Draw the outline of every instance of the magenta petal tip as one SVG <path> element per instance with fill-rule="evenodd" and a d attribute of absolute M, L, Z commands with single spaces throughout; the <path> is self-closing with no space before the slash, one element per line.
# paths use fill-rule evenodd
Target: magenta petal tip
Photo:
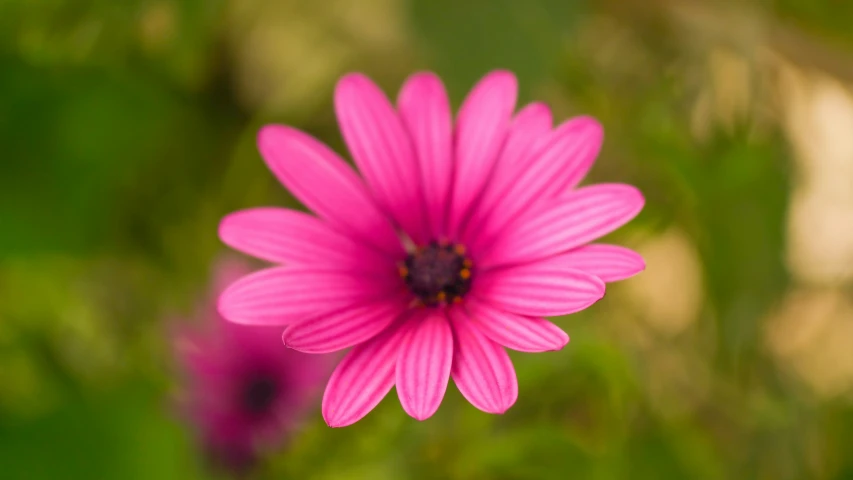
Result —
<path fill-rule="evenodd" d="M 277 124 L 269 124 L 263 126 L 259 129 L 256 137 L 258 146 L 261 151 L 273 141 L 284 135 L 287 135 L 292 129 L 286 126 Z"/>
<path fill-rule="evenodd" d="M 512 87 L 513 89 L 517 88 L 518 83 L 516 75 L 512 71 L 505 69 L 495 69 L 486 74 L 483 78 L 483 80 L 487 80 L 491 82 L 499 82 Z"/>
<path fill-rule="evenodd" d="M 641 191 L 636 187 L 632 185 L 619 183 L 604 183 L 595 185 L 594 188 L 604 189 L 609 189 L 611 195 L 625 199 L 627 203 L 635 207 L 637 211 L 641 210 L 645 203 L 645 199 Z M 593 187 L 584 187 L 587 188 L 593 188 Z"/>
<path fill-rule="evenodd" d="M 359 93 L 365 89 L 377 88 L 372 80 L 361 72 L 351 72 L 341 77 L 336 84 L 334 93 L 336 105 L 339 105 L 341 101 L 352 95 L 359 95 Z"/>
<path fill-rule="evenodd" d="M 551 110 L 549 106 L 543 102 L 532 102 L 526 106 L 519 112 L 514 121 L 518 122 L 520 117 L 521 118 L 529 116 L 532 117 L 538 117 L 547 119 L 546 123 L 551 124 L 553 120 Z"/>

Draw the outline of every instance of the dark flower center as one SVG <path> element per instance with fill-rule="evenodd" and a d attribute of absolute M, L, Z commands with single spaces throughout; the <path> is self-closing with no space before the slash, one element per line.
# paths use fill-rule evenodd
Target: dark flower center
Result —
<path fill-rule="evenodd" d="M 465 247 L 459 244 L 442 244 L 434 242 L 411 253 L 400 267 L 400 273 L 410 289 L 424 305 L 430 306 L 461 301 L 462 296 L 469 291 L 472 274 L 472 261 L 465 256 Z"/>
<path fill-rule="evenodd" d="M 276 378 L 266 373 L 258 373 L 253 375 L 249 376 L 243 387 L 241 402 L 243 410 L 252 415 L 261 415 L 266 413 L 272 406 L 280 392 L 279 384 Z"/>

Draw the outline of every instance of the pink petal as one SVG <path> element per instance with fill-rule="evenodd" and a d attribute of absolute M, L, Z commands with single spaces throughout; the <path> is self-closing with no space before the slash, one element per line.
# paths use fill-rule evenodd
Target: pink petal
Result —
<path fill-rule="evenodd" d="M 286 346 L 295 350 L 306 353 L 328 353 L 338 351 L 366 341 L 375 336 L 385 329 L 407 309 L 407 301 L 384 300 L 379 302 L 368 303 L 343 310 L 314 320 L 298 323 L 287 328 L 282 336 L 282 340 Z"/>
<path fill-rule="evenodd" d="M 507 71 L 495 71 L 485 76 L 472 90 L 461 107 L 457 120 L 455 143 L 455 166 L 449 222 L 449 232 L 451 236 L 455 235 L 472 203 L 480 194 L 490 175 L 504 142 L 517 96 L 517 82 L 514 75 Z"/>
<path fill-rule="evenodd" d="M 218 306 L 220 314 L 226 319 L 236 323 L 268 325 L 283 325 L 320 317 L 363 302 L 383 298 L 392 298 L 401 292 L 402 284 L 398 278 L 361 275 L 331 270 L 319 270 L 313 267 L 294 266 L 290 267 L 275 267 L 259 271 L 242 278 L 228 287 L 220 296 Z"/>
<path fill-rule="evenodd" d="M 639 254 L 627 248 L 619 246 L 604 244 L 589 244 L 559 255 L 553 260 L 573 269 L 581 270 L 594 275 L 609 283 L 629 278 L 645 270 L 645 262 Z"/>
<path fill-rule="evenodd" d="M 481 238 L 471 252 L 481 251 L 476 260 L 480 266 L 518 263 L 547 257 L 570 250 L 612 232 L 632 219 L 642 210 L 644 200 L 641 193 L 632 186 L 620 184 L 601 184 L 579 189 L 568 195 L 552 202 L 543 202 L 522 213 L 508 224 L 492 241 Z"/>
<path fill-rule="evenodd" d="M 400 347 L 410 327 L 410 322 L 401 321 L 370 340 L 355 347 L 345 356 L 333 373 L 327 385 L 322 402 L 322 413 L 327 424 L 332 427 L 343 427 L 354 423 L 362 418 L 374 408 L 387 394 L 394 385 L 397 359 Z"/>
<path fill-rule="evenodd" d="M 439 77 L 434 74 L 425 72 L 411 75 L 402 88 L 398 100 L 399 113 L 412 139 L 419 166 L 425 205 L 432 238 L 436 238 L 446 235 L 446 216 L 453 171 L 452 136 L 452 117 L 450 105 L 444 86 Z"/>
<path fill-rule="evenodd" d="M 595 118 L 587 116 L 579 116 L 566 121 L 554 132 L 551 141 L 537 159 L 536 163 L 545 163 L 554 162 L 560 165 L 555 174 L 544 186 L 540 194 L 546 197 L 558 196 L 567 194 L 582 181 L 593 165 L 601 149 L 604 135 L 603 127 Z M 543 171 L 547 171 L 547 167 L 542 167 Z"/>
<path fill-rule="evenodd" d="M 455 347 L 451 375 L 462 395 L 473 405 L 484 412 L 502 414 L 515 403 L 518 395 L 518 387 L 517 378 L 511 360 L 504 349 L 481 333 L 461 309 L 451 309 L 450 314 L 454 330 Z"/>
<path fill-rule="evenodd" d="M 220 222 L 219 235 L 223 242 L 235 249 L 270 262 L 303 265 L 320 265 L 330 268 L 369 270 L 383 270 L 394 269 L 394 261 L 372 249 L 347 237 L 316 217 L 297 211 L 279 208 L 254 208 L 229 214 Z"/>
<path fill-rule="evenodd" d="M 399 257 L 405 255 L 396 233 L 388 219 L 377 206 L 359 177 L 342 159 L 326 146 L 309 135 L 287 126 L 270 125 L 262 128 L 258 135 L 258 147 L 268 166 L 284 186 L 297 198 L 319 216 L 343 231 Z"/>
<path fill-rule="evenodd" d="M 516 172 L 514 180 L 509 187 L 491 207 L 489 211 L 483 213 L 487 220 L 480 225 L 485 235 L 492 234 L 540 199 L 549 199 L 576 186 L 592 166 L 600 149 L 603 137 L 603 130 L 600 124 L 591 117 L 577 117 L 564 123 L 553 132 L 545 143 L 534 154 L 532 159 L 526 162 L 523 170 Z"/>
<path fill-rule="evenodd" d="M 344 76 L 338 83 L 335 92 L 335 108 L 341 130 L 355 162 L 378 201 L 416 242 L 423 243 L 427 237 L 427 227 L 421 189 L 420 169 L 408 133 L 393 107 L 383 92 L 366 76 L 355 73 Z"/>
<path fill-rule="evenodd" d="M 569 341 L 568 335 L 554 324 L 542 318 L 523 316 L 508 312 L 489 306 L 488 304 L 469 299 L 466 303 L 469 318 L 481 332 L 495 342 L 503 346 L 514 350 L 528 352 L 540 352 L 558 350 L 562 349 Z"/>
<path fill-rule="evenodd" d="M 465 241 L 481 229 L 481 223 L 502 200 L 506 193 L 524 172 L 531 160 L 535 158 L 534 152 L 535 146 L 547 138 L 551 128 L 552 118 L 550 110 L 544 103 L 531 103 L 521 110 L 512 121 L 505 146 L 498 161 L 495 166 L 490 180 L 484 188 L 482 196 L 475 205 L 463 236 Z"/>
<path fill-rule="evenodd" d="M 553 119 L 550 109 L 546 104 L 539 102 L 533 102 L 521 109 L 513 119 L 505 144 L 501 152 L 501 159 L 495 167 L 494 173 L 490 183 L 498 179 L 496 176 L 503 176 L 502 180 L 509 183 L 514 178 L 506 171 L 516 169 L 523 164 L 526 157 L 532 157 L 532 149 L 543 140 L 547 139 L 551 130 Z"/>
<path fill-rule="evenodd" d="M 479 275 L 471 293 L 477 298 L 494 306 L 520 315 L 537 316 L 558 316 L 572 313 L 585 309 L 602 298 L 605 292 L 605 284 L 597 276 L 578 270 L 561 268 L 547 261 L 539 262 L 486 271 Z"/>
<path fill-rule="evenodd" d="M 453 335 L 445 312 L 441 309 L 428 309 L 411 320 L 415 325 L 401 348 L 396 370 L 397 390 L 403 409 L 411 416 L 418 420 L 424 420 L 434 414 L 444 397 L 449 379 L 453 356 Z"/>

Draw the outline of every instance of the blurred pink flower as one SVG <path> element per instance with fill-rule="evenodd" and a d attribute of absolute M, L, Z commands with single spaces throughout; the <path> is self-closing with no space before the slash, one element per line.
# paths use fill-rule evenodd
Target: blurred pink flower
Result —
<path fill-rule="evenodd" d="M 451 377 L 467 400 L 483 411 L 501 414 L 516 402 L 518 387 L 514 368 L 504 348 L 533 352 L 561 349 L 569 336 L 543 317 L 571 314 L 592 305 L 604 295 L 605 283 L 633 276 L 645 267 L 641 256 L 623 247 L 588 243 L 622 226 L 640 212 L 645 200 L 636 188 L 620 184 L 604 184 L 575 189 L 597 157 L 603 137 L 602 127 L 591 117 L 576 117 L 552 130 L 550 109 L 539 103 L 530 104 L 513 116 L 518 85 L 513 74 L 498 70 L 485 76 L 467 96 L 454 123 L 443 83 L 434 73 L 416 73 L 404 84 L 395 109 L 378 87 L 362 74 L 349 74 L 336 86 L 335 105 L 341 130 L 361 176 L 325 145 L 297 129 L 275 125 L 263 127 L 258 136 L 259 150 L 274 175 L 317 216 L 279 208 L 257 208 L 231 214 L 221 222 L 220 237 L 233 248 L 265 260 L 283 264 L 244 277 L 227 288 L 218 302 L 221 315 L 239 324 L 289 325 L 282 338 L 290 348 L 317 354 L 354 347 L 339 364 L 328 383 L 323 400 L 325 422 L 334 427 L 353 424 L 373 409 L 395 384 L 403 409 L 418 420 L 428 418 L 437 410 Z"/>
<path fill-rule="evenodd" d="M 214 299 L 225 286 L 251 271 L 245 264 L 232 260 L 224 260 L 216 266 L 213 281 L 214 295 L 199 307 L 194 329 L 182 323 L 174 338 L 175 353 L 187 377 L 181 410 L 196 426 L 207 454 L 216 465 L 232 470 L 242 471 L 253 464 L 260 449 L 277 446 L 293 430 L 319 391 L 331 368 L 329 356 L 304 355 L 286 348 L 280 341 L 281 327 L 242 325 L 226 321 L 216 312 Z"/>

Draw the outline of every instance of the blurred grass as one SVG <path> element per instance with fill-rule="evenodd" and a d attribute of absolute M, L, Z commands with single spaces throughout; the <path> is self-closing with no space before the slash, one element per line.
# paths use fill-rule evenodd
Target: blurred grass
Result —
<path fill-rule="evenodd" d="M 373 413 L 349 429 L 329 430 L 314 411 L 305 429 L 261 468 L 260 478 L 340 478 L 840 479 L 853 478 L 853 411 L 849 396 L 818 397 L 765 347 L 766 320 L 800 282 L 785 269 L 786 217 L 797 178 L 773 85 L 779 60 L 851 81 L 853 11 L 844 2 L 795 0 L 742 2 L 623 2 L 370 0 L 359 5 L 340 0 L 321 5 L 299 2 L 170 0 L 113 2 L 90 0 L 0 0 L 0 274 L 0 477 L 14 479 L 207 478 L 194 440 L 168 407 L 174 384 L 164 322 L 192 306 L 206 283 L 210 261 L 223 250 L 214 233 L 221 215 L 252 205 L 297 205 L 266 171 L 254 147 L 254 131 L 265 121 L 286 121 L 313 133 L 343 153 L 332 113 L 330 86 L 341 72 L 363 69 L 393 95 L 409 69 L 429 68 L 441 73 L 457 106 L 472 83 L 489 68 L 508 68 L 518 72 L 524 101 L 540 99 L 551 103 L 558 121 L 583 112 L 600 118 L 608 135 L 592 180 L 633 182 L 645 192 L 649 204 L 638 220 L 615 236 L 617 242 L 641 247 L 672 231 L 682 232 L 698 254 L 699 306 L 678 329 L 662 330 L 637 306 L 631 285 L 614 285 L 605 300 L 588 311 L 560 320 L 573 339 L 565 351 L 536 355 L 513 354 L 520 381 L 520 400 L 505 416 L 490 416 L 474 410 L 452 386 L 436 417 L 420 424 L 404 415 L 393 393 Z M 720 52 L 745 62 L 747 100 L 726 111 L 712 58 Z M 248 68 L 242 56 L 254 42 L 252 26 L 262 25 L 283 36 Z M 266 107 L 247 102 L 252 86 L 304 92 L 315 104 L 285 95 Z M 287 59 L 321 57 L 300 71 Z M 400 38 L 392 44 L 372 38 Z"/>

